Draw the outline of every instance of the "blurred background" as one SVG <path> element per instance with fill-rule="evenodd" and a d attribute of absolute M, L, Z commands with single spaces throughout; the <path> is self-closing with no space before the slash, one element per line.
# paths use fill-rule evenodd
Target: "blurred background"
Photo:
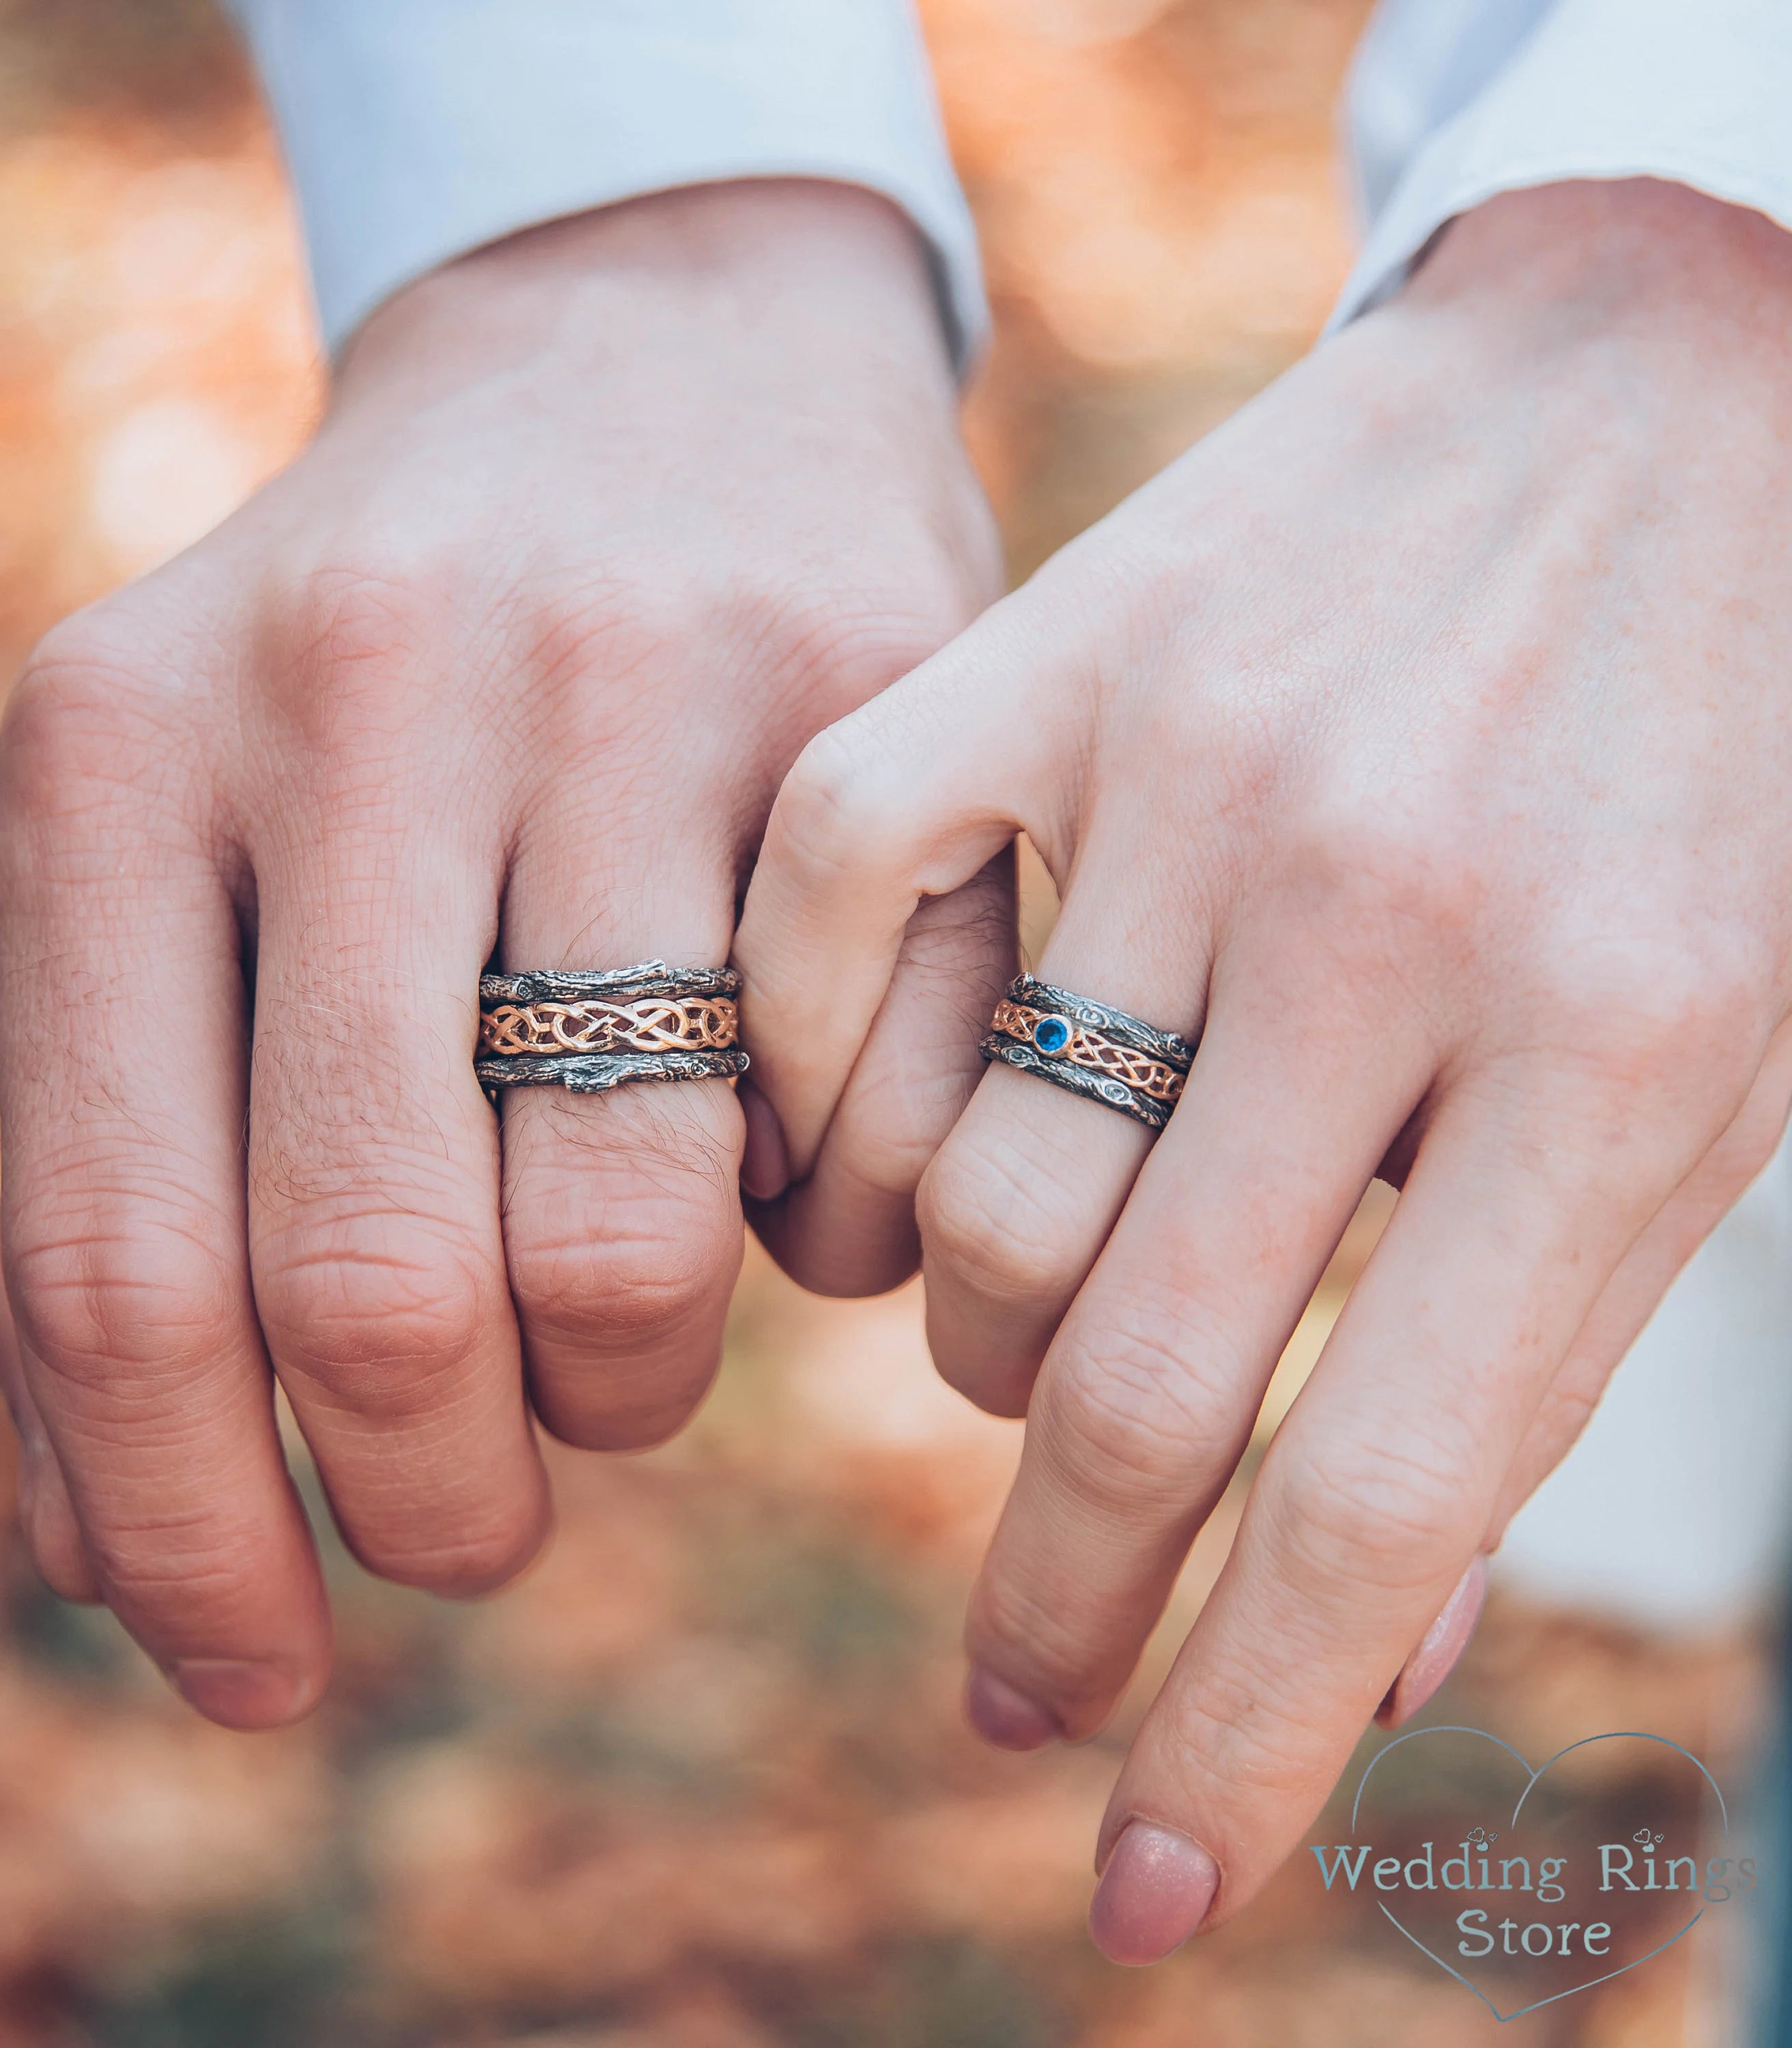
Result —
<path fill-rule="evenodd" d="M 1720 1949 L 1688 1941 L 1645 1970 L 1497 2030 L 1461 1988 L 1294 1867 L 1235 1925 L 1144 1975 L 1105 1966 L 1082 1934 L 1094 1829 L 1136 1714 L 1224 1557 L 1237 1489 L 1205 1534 L 1127 1714 L 1081 1751 L 1015 1759 L 983 1750 L 957 1718 L 959 1616 L 1017 1452 L 1014 1427 L 978 1416 L 932 1377 L 913 1290 L 859 1305 L 806 1300 L 753 1257 L 740 1287 L 723 1381 L 692 1430 L 665 1452 L 619 1462 L 554 1453 L 562 1528 L 545 1561 L 502 1598 L 456 1608 L 373 1584 L 333 1551 L 342 1660 L 327 1708 L 300 1729 L 248 1739 L 204 1727 L 179 1706 L 107 1618 L 50 1600 L 10 1551 L 0 1664 L 0 2048 L 1415 2048 L 1487 2040 L 1662 2048 L 1731 2038 Z M 1313 341 L 1350 250 L 1331 115 L 1363 0 L 925 0 L 952 143 L 983 230 L 999 324 L 968 411 L 972 442 L 1021 575 L 1273 377 Z M 0 666 L 9 674 L 52 620 L 196 537 L 293 453 L 320 408 L 324 386 L 277 151 L 242 59 L 209 0 L 0 0 Z M 1488 1726 L 1534 1757 L 1608 1727 L 1647 1728 L 1705 1755 L 1728 1789 L 1747 1783 L 1767 1689 L 1763 1646 L 1744 1632 L 1670 1641 L 1496 1595 L 1466 1664 L 1425 1718 Z M 1259 1445 L 1313 1359 L 1386 1211 L 1371 1200 L 1307 1315 L 1266 1408 Z M 1637 1758 L 1580 1768 L 1603 1822 L 1678 1809 L 1685 1784 Z"/>

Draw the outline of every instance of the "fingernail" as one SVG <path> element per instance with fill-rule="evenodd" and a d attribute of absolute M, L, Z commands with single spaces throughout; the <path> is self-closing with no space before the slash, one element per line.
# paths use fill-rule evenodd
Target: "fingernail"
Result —
<path fill-rule="evenodd" d="M 788 1154 L 781 1123 L 773 1106 L 748 1079 L 743 1078 L 736 1090 L 745 1120 L 745 1142 L 740 1175 L 742 1186 L 748 1197 L 762 1202 L 774 1201 L 784 1193 L 789 1182 Z"/>
<path fill-rule="evenodd" d="M 980 1666 L 973 1664 L 968 1676 L 964 1696 L 965 1712 L 972 1727 L 986 1741 L 1003 1749 L 1023 1751 L 1035 1750 L 1062 1737 L 1064 1731 L 1057 1719 L 1022 1693 Z"/>
<path fill-rule="evenodd" d="M 247 1730 L 272 1727 L 297 1718 L 309 1703 L 308 1683 L 304 1674 L 276 1662 L 219 1658 L 188 1658 L 173 1661 L 167 1667 L 167 1676 L 184 1698 L 207 1718 L 232 1728 Z"/>
<path fill-rule="evenodd" d="M 1484 1600 L 1488 1581 L 1487 1560 L 1479 1555 L 1472 1562 L 1389 1690 L 1376 1714 L 1376 1723 L 1388 1729 L 1397 1728 L 1427 1703 L 1453 1670 L 1473 1633 Z"/>
<path fill-rule="evenodd" d="M 1091 1903 L 1088 1928 L 1097 1949 L 1111 1962 L 1132 1966 L 1148 1965 L 1162 1960 L 1197 1931 L 1207 1916 L 1220 1877 L 1218 1867 L 1208 1852 L 1179 1833 L 1153 1823 L 1135 1820 L 1127 1825 L 1109 1856 Z"/>

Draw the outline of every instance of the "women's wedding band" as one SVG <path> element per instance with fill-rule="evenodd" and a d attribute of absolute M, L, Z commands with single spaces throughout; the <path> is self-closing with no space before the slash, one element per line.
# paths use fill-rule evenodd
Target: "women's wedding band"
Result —
<path fill-rule="evenodd" d="M 590 972 L 546 971 L 481 976 L 475 1075 L 488 1090 L 519 1086 L 557 1085 L 576 1093 L 601 1092 L 637 1081 L 675 1081 L 739 1076 L 750 1064 L 737 1043 L 739 976 L 731 969 L 675 969 L 654 960 L 626 968 Z"/>
<path fill-rule="evenodd" d="M 1025 974 L 1012 983 L 992 1017 L 991 1033 L 979 1048 L 984 1060 L 1001 1062 L 1126 1114 L 1154 1131 L 1162 1130 L 1182 1092 L 1196 1053 L 1196 1044 L 1175 1034 L 1161 1030 L 1130 1014 Z"/>

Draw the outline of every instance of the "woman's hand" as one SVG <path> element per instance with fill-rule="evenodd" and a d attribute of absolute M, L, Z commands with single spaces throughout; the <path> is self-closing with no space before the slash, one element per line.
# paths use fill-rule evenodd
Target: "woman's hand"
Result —
<path fill-rule="evenodd" d="M 846 188 L 790 183 L 677 192 L 533 232 L 450 266 L 398 297 L 355 343 L 323 431 L 293 468 L 182 559 L 52 633 L 11 699 L 0 756 L 0 1084 L 6 1278 L 23 1359 L 0 1358 L 24 1445 L 23 1517 L 39 1567 L 60 1592 L 105 1599 L 194 1703 L 215 1720 L 257 1727 L 303 1712 L 324 1681 L 328 1624 L 316 1563 L 276 1435 L 270 1361 L 309 1443 L 347 1541 L 370 1568 L 411 1584 L 467 1592 L 508 1577 L 541 1542 L 548 1507 L 524 1387 L 549 1429 L 584 1445 L 638 1445 L 675 1428 L 709 1380 L 740 1249 L 739 1107 L 716 1080 L 579 1099 L 549 1088 L 511 1092 L 499 1128 L 472 1072 L 478 976 L 495 944 L 507 968 L 720 964 L 728 954 L 738 892 L 781 777 L 808 738 L 935 648 L 987 599 L 996 568 L 988 521 L 963 457 L 931 287 L 913 232 L 883 201 Z M 975 1059 L 922 987 L 903 1025 L 958 1081 L 926 1101 L 880 1088 L 859 1122 L 898 1227 L 879 1226 L 880 1258 L 904 1260 L 913 1181 L 968 1089 Z M 1007 921 L 999 885 L 953 905 L 917 951 L 957 987 L 1000 980 Z"/>
<path fill-rule="evenodd" d="M 1063 896 L 1041 975 L 1203 1042 L 1185 1094 L 1163 1135 L 1018 1072 L 991 1068 L 921 1188 L 930 1339 L 944 1375 L 987 1408 L 1029 1417 L 1022 1465 L 972 1604 L 971 1709 L 987 1733 L 1017 1746 L 1091 1733 L 1113 1709 L 1188 1548 L 1247 1445 L 1266 1380 L 1365 1185 L 1378 1172 L 1405 1187 L 1393 1220 L 1258 1476 L 1232 1557 L 1139 1734 L 1100 1835 L 1096 1932 L 1111 1957 L 1142 1962 L 1246 1903 L 1297 1840 L 1374 1712 L 1406 1712 L 1438 1679 L 1472 1621 L 1482 1554 L 1565 1447 L 1671 1276 L 1772 1151 L 1792 1085 L 1792 240 L 1751 214 L 1643 182 L 1507 196 L 1460 220 L 1398 300 L 1329 343 L 909 678 L 809 744 L 779 796 L 738 938 L 745 1032 L 793 1176 L 851 1177 L 838 1113 L 917 906 L 959 887 L 1023 828 Z"/>

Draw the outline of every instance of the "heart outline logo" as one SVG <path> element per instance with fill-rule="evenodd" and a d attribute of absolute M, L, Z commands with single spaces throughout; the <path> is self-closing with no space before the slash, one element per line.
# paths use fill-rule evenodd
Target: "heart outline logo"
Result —
<path fill-rule="evenodd" d="M 1670 1739 L 1641 1730 L 1612 1731 L 1569 1743 L 1534 1768 L 1515 1747 L 1485 1730 L 1462 1724 L 1439 1724 L 1411 1730 L 1386 1744 L 1367 1764 L 1351 1808 L 1351 1834 L 1356 1837 L 1361 1804 L 1372 1774 L 1386 1757 L 1407 1743 L 1427 1735 L 1460 1734 L 1473 1736 L 1491 1743 L 1512 1759 L 1526 1775 L 1526 1782 L 1515 1803 L 1508 1825 L 1515 1829 L 1526 1801 L 1541 1779 L 1561 1758 L 1590 1744 L 1615 1740 L 1639 1740 L 1656 1743 L 1681 1755 L 1697 1770 L 1716 1799 L 1725 1843 L 1729 1837 L 1728 1811 L 1720 1786 L 1701 1759 Z M 1381 1912 L 1403 1937 L 1440 1968 L 1472 1992 L 1498 2023 L 1504 2023 L 1627 1974 L 1677 1944 L 1704 1918 L 1703 1906 L 1673 1935 L 1650 1951 L 1613 1971 L 1503 2014 L 1486 1992 L 1415 1936 L 1381 1900 L 1375 1901 Z"/>

